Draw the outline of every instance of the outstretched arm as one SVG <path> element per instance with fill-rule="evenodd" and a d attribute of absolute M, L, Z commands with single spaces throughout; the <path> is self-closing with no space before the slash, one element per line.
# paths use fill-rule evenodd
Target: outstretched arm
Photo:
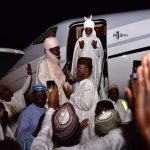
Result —
<path fill-rule="evenodd" d="M 30 64 L 27 64 L 27 69 L 26 67 L 28 77 L 27 78 L 24 83 L 22 87 L 18 92 L 21 92 L 23 94 L 28 90 L 30 85 L 32 74 L 32 69 Z"/>
<path fill-rule="evenodd" d="M 130 106 L 133 108 L 135 120 L 137 124 L 138 130 L 143 136 L 145 140 L 149 146 L 150 147 L 150 111 L 149 107 L 150 109 L 150 53 L 148 53 L 144 55 L 142 59 L 142 65 L 137 69 L 137 73 L 136 88 L 134 93 L 128 88 L 126 86 L 125 91 L 125 92 L 127 96 Z"/>

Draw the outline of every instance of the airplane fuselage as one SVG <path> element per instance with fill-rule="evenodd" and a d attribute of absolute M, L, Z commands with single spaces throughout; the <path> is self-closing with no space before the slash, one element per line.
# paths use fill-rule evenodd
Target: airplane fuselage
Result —
<path fill-rule="evenodd" d="M 120 93 L 120 97 L 124 97 L 124 87 L 128 85 L 129 78 L 132 71 L 133 60 L 140 60 L 143 54 L 150 50 L 150 10 L 145 10 L 141 11 L 138 11 L 122 13 L 102 15 L 93 16 L 93 20 L 95 21 L 97 29 L 101 29 L 102 26 L 106 28 L 102 30 L 104 31 L 105 39 L 104 41 L 100 38 L 103 43 L 106 60 L 105 58 L 105 67 L 107 66 L 106 72 L 108 76 L 107 75 L 107 79 L 108 85 L 114 83 L 118 85 Z M 32 85 L 35 84 L 35 77 L 37 64 L 40 58 L 44 55 L 43 44 L 44 39 L 49 35 L 54 33 L 60 42 L 61 52 L 61 58 L 60 65 L 62 69 L 67 61 L 67 60 L 72 59 L 73 52 L 73 48 L 76 41 L 81 35 L 81 30 L 82 32 L 83 26 L 84 18 L 78 18 L 76 19 L 72 19 L 59 23 L 48 29 L 46 31 L 27 47 L 22 51 L 26 54 L 21 57 L 18 61 L 1 80 L 1 84 L 8 86 L 14 91 L 20 88 L 24 81 L 26 76 L 26 64 L 30 63 L 32 67 L 33 75 Z M 99 35 L 101 35 L 102 32 L 99 32 Z"/>

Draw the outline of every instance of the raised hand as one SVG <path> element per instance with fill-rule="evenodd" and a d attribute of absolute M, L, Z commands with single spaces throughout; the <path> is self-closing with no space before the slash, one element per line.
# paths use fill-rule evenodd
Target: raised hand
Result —
<path fill-rule="evenodd" d="M 53 108 L 56 109 L 58 105 L 59 94 L 58 91 L 58 87 L 55 85 L 53 89 L 50 93 L 47 91 L 46 95 L 47 93 L 48 103 L 49 108 Z"/>
<path fill-rule="evenodd" d="M 97 47 L 97 41 L 93 40 L 91 44 L 94 49 L 98 48 Z"/>
<path fill-rule="evenodd" d="M 84 47 L 84 41 L 82 40 L 83 41 L 79 41 L 80 50 L 81 49 L 85 48 Z"/>
<path fill-rule="evenodd" d="M 129 105 L 133 107 L 132 108 L 134 116 L 138 130 L 141 134 L 150 148 L 150 53 L 146 53 L 142 58 L 142 64 L 141 66 L 137 68 L 137 80 L 133 82 L 132 83 L 133 87 L 132 85 L 131 87 L 136 89 L 132 90 L 130 88 L 126 87 L 125 89 L 125 93 L 127 97 Z"/>
<path fill-rule="evenodd" d="M 144 55 L 142 59 L 142 66 L 137 69 L 137 95 L 135 101 L 135 116 L 137 124 L 139 131 L 143 136 L 147 142 L 150 149 L 150 53 L 148 53 Z"/>
<path fill-rule="evenodd" d="M 70 99 L 71 93 L 72 95 L 72 91 L 70 87 L 71 86 L 63 85 L 62 84 L 64 92 L 67 98 Z"/>
<path fill-rule="evenodd" d="M 31 64 L 27 63 L 27 67 L 26 70 L 27 68 L 27 73 L 28 75 L 32 75 L 32 71 Z"/>

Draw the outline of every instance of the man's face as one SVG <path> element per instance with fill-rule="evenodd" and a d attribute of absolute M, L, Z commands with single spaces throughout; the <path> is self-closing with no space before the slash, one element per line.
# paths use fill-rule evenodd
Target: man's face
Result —
<path fill-rule="evenodd" d="M 58 45 L 57 47 L 51 48 L 48 50 L 52 53 L 60 60 L 60 47 Z"/>
<path fill-rule="evenodd" d="M 111 89 L 109 92 L 109 98 L 114 101 L 116 102 L 117 101 L 119 97 L 119 93 L 118 89 Z"/>
<path fill-rule="evenodd" d="M 87 27 L 86 29 L 85 27 L 85 32 L 87 36 L 90 36 L 92 33 L 93 29 L 89 27 Z"/>
<path fill-rule="evenodd" d="M 46 97 L 46 92 L 42 92 L 37 91 L 33 92 L 34 103 L 39 107 L 44 107 L 46 103 L 47 95 Z"/>
<path fill-rule="evenodd" d="M 77 68 L 76 73 L 78 79 L 80 80 L 84 79 L 85 73 L 86 73 L 88 68 L 87 67 L 86 65 L 77 64 Z"/>

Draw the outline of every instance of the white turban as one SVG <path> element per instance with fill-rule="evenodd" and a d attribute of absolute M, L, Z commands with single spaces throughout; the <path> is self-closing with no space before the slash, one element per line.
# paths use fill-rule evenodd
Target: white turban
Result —
<path fill-rule="evenodd" d="M 92 28 L 94 30 L 95 25 L 94 21 L 90 20 L 92 19 L 92 15 L 91 14 L 90 18 L 88 18 L 84 17 L 85 20 L 84 25 L 84 29 L 88 27 Z"/>
<path fill-rule="evenodd" d="M 59 42 L 58 42 L 57 38 L 50 36 L 48 37 L 44 40 L 44 47 L 47 51 L 48 50 L 51 48 L 53 48 L 59 46 Z"/>

